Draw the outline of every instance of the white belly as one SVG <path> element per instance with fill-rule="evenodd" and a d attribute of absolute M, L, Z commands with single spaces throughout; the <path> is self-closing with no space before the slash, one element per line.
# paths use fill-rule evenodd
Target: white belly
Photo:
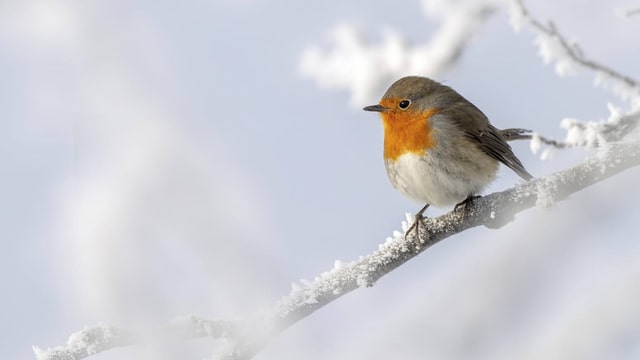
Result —
<path fill-rule="evenodd" d="M 483 154 L 478 156 L 476 151 L 466 164 L 462 164 L 452 161 L 442 160 L 441 156 L 432 156 L 426 155 L 421 157 L 416 154 L 410 153 L 401 156 L 395 161 L 385 160 L 387 172 L 390 180 L 394 187 L 404 195 L 414 201 L 439 207 L 445 207 L 459 203 L 470 195 L 478 194 L 490 183 L 495 179 L 498 166 L 498 162 Z"/>

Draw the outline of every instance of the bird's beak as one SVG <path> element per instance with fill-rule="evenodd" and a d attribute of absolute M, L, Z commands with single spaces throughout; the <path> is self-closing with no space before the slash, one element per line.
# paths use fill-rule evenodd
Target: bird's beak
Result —
<path fill-rule="evenodd" d="M 364 107 L 363 110 L 366 111 L 384 112 L 390 109 L 378 104 L 376 105 L 372 105 Z"/>

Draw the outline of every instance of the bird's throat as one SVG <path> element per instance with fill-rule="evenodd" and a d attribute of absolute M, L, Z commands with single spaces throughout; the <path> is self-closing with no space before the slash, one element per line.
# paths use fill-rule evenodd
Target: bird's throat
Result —
<path fill-rule="evenodd" d="M 420 155 L 424 154 L 427 150 L 435 146 L 435 141 L 429 121 L 430 117 L 437 113 L 438 109 L 431 109 L 421 112 L 416 112 L 397 110 L 394 109 L 381 114 L 384 130 L 384 158 L 388 160 L 395 161 L 401 156 L 406 153 L 412 153 Z"/>

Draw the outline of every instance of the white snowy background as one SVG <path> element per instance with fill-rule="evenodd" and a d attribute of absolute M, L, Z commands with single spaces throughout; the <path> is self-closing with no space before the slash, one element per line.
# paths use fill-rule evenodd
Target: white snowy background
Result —
<path fill-rule="evenodd" d="M 382 129 L 378 117 L 359 108 L 376 102 L 393 79 L 403 73 L 431 75 L 453 87 L 482 109 L 497 127 L 526 127 L 551 137 L 564 138 L 560 123 L 565 117 L 595 122 L 609 118 L 608 102 L 626 111 L 630 104 L 594 84 L 594 75 L 585 70 L 564 79 L 541 60 L 530 31 L 514 32 L 506 9 L 476 24 L 465 23 L 464 11 L 477 11 L 473 1 L 342 1 L 302 2 L 290 0 L 142 1 L 0 1 L 0 284 L 0 358 L 33 359 L 32 346 L 62 346 L 70 333 L 100 322 L 133 329 L 151 329 L 178 315 L 194 313 L 210 318 L 238 318 L 270 306 L 296 282 L 332 268 L 335 260 L 350 261 L 376 249 L 419 204 L 411 204 L 389 186 L 382 162 Z M 383 279 L 374 288 L 355 291 L 290 328 L 259 354 L 258 359 L 573 359 L 640 359 L 640 199 L 637 188 L 640 169 L 632 169 L 549 208 L 528 210 L 503 230 L 474 229 L 442 242 Z M 629 1 L 543 1 L 527 2 L 535 17 L 554 20 L 562 33 L 579 42 L 586 55 L 631 76 L 640 78 L 640 15 L 625 17 L 620 14 L 639 5 Z M 116 349 L 95 357 L 100 359 L 203 358 L 216 346 L 207 339 L 161 346 Z M 571 166 L 594 153 L 583 149 L 556 151 L 552 160 L 541 160 L 524 142 L 513 147 L 532 174 L 543 175 Z M 469 24 L 472 35 L 455 65 L 448 68 L 438 60 Z M 520 181 L 504 168 L 489 191 L 500 190 Z"/>

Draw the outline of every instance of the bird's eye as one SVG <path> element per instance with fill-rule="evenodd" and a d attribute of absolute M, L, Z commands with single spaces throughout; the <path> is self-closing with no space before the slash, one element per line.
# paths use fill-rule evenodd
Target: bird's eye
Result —
<path fill-rule="evenodd" d="M 403 110 L 408 108 L 410 106 L 411 102 L 410 100 L 403 100 L 398 103 L 398 107 Z"/>

